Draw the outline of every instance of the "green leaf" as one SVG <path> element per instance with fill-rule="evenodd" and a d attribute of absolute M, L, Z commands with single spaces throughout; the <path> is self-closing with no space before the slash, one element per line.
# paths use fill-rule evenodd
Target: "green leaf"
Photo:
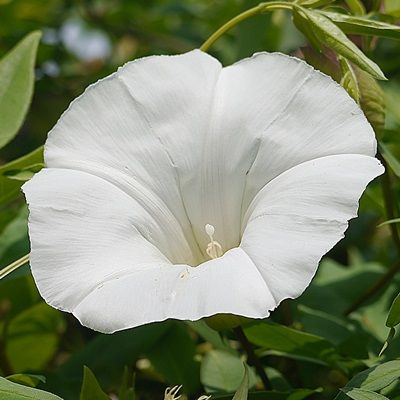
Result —
<path fill-rule="evenodd" d="M 371 60 L 352 42 L 345 35 L 332 21 L 320 12 L 293 5 L 293 9 L 300 13 L 303 13 L 307 19 L 314 33 L 322 43 L 336 51 L 339 54 L 353 62 L 362 69 L 369 73 L 377 79 L 386 80 L 386 78 L 378 65 Z"/>
<path fill-rule="evenodd" d="M 60 338 L 65 329 L 64 315 L 60 312 L 56 310 L 44 303 L 39 303 L 25 310 L 10 321 L 7 328 L 6 343 L 6 353 L 13 370 L 17 372 L 28 370 L 32 371 L 37 370 L 41 370 L 52 358 L 57 350 Z"/>
<path fill-rule="evenodd" d="M 352 14 L 359 15 L 363 15 L 367 13 L 363 4 L 360 0 L 345 0 L 346 3 L 352 13 Z"/>
<path fill-rule="evenodd" d="M 3 147 L 14 138 L 23 122 L 32 98 L 34 83 L 34 67 L 37 49 L 41 35 L 40 31 L 35 31 L 28 35 L 22 40 L 8 53 L 0 60 L 0 148 Z"/>
<path fill-rule="evenodd" d="M 337 13 L 329 11 L 318 11 L 327 17 L 331 20 L 344 32 L 348 34 L 368 35 L 396 39 L 400 39 L 400 26 L 386 23 L 357 16 Z"/>
<path fill-rule="evenodd" d="M 239 357 L 227 352 L 219 350 L 210 350 L 205 356 L 202 361 L 201 368 L 201 381 L 208 391 L 216 391 L 230 393 L 234 392 L 238 388 L 242 381 L 244 370 L 243 363 Z M 250 386 L 254 385 L 255 381 L 255 376 L 252 370 L 250 370 L 249 378 L 250 380 Z"/>
<path fill-rule="evenodd" d="M 176 321 L 168 331 L 158 345 L 146 354 L 158 373 L 161 373 L 170 384 L 178 383 L 183 385 L 184 389 L 187 393 L 195 393 L 200 387 L 200 383 L 199 376 L 200 366 L 199 362 L 195 360 L 195 345 L 189 334 L 186 326 Z"/>
<path fill-rule="evenodd" d="M 17 384 L 10 381 L 4 378 L 0 377 L 0 398 L 4 399 L 15 400 L 62 400 L 61 398 L 51 393 L 29 387 Z"/>
<path fill-rule="evenodd" d="M 376 80 L 369 74 L 355 66 L 354 69 L 357 79 L 360 96 L 360 106 L 368 120 L 374 129 L 377 137 L 381 138 L 384 130 L 386 113 L 385 97 L 383 91 Z"/>
<path fill-rule="evenodd" d="M 377 226 L 377 227 L 381 227 L 392 224 L 400 223 L 400 218 L 396 218 L 394 219 L 393 219 L 385 221 L 382 223 L 378 225 Z"/>
<path fill-rule="evenodd" d="M 293 7 L 292 12 L 293 22 L 297 29 L 307 38 L 311 45 L 318 53 L 323 54 L 323 47 L 321 42 L 316 34 L 312 28 L 306 15 L 303 11 L 302 13 L 303 7 Z"/>
<path fill-rule="evenodd" d="M 106 395 L 101 388 L 95 376 L 92 372 L 88 367 L 84 366 L 84 370 L 83 381 L 80 396 L 80 400 L 110 400 L 109 396 Z"/>
<path fill-rule="evenodd" d="M 36 163 L 34 164 L 21 169 L 9 170 L 4 173 L 4 176 L 9 177 L 7 178 L 12 179 L 20 181 L 25 182 L 32 178 L 34 174 L 38 172 L 44 167 L 44 163 Z"/>
<path fill-rule="evenodd" d="M 129 368 L 125 366 L 122 378 L 122 383 L 120 387 L 119 392 L 118 399 L 121 400 L 135 400 L 136 396 L 135 395 L 135 374 L 132 374 L 132 373 Z"/>
<path fill-rule="evenodd" d="M 14 374 L 6 377 L 9 381 L 27 386 L 32 387 L 36 387 L 39 383 L 43 383 L 47 382 L 45 377 L 41 375 L 27 374 Z"/>
<path fill-rule="evenodd" d="M 17 197 L 20 193 L 20 189 L 24 181 L 13 180 L 6 176 L 9 171 L 22 170 L 36 164 L 43 163 L 43 145 L 33 151 L 11 162 L 0 167 L 0 205 L 4 204 L 12 200 Z"/>
<path fill-rule="evenodd" d="M 389 400 L 388 398 L 378 393 L 377 393 L 367 390 L 355 388 L 351 388 L 353 389 L 342 389 L 343 392 L 352 399 L 355 400 Z"/>
<path fill-rule="evenodd" d="M 393 154 L 390 149 L 387 145 L 381 142 L 380 141 L 379 146 L 380 150 L 383 157 L 393 172 L 397 177 L 400 177 L 400 163 L 397 159 Z"/>
<path fill-rule="evenodd" d="M 342 78 L 340 82 L 341 85 L 358 104 L 360 101 L 360 96 L 358 84 L 357 79 L 355 72 L 350 63 L 346 58 L 339 56 L 339 59 L 342 72 Z"/>
<path fill-rule="evenodd" d="M 245 368 L 243 379 L 232 400 L 247 400 L 248 398 L 249 381 L 249 377 L 248 368 L 246 364 L 244 364 L 244 368 Z"/>
<path fill-rule="evenodd" d="M 386 326 L 392 328 L 396 326 L 400 323 L 400 292 L 396 297 L 392 303 L 387 319 L 386 324 Z"/>
<path fill-rule="evenodd" d="M 340 358 L 335 347 L 329 342 L 323 338 L 270 322 L 261 322 L 245 328 L 246 335 L 252 343 L 264 348 L 296 356 L 301 359 L 325 365 L 336 365 L 336 361 Z"/>
<path fill-rule="evenodd" d="M 302 389 L 296 389 L 291 391 L 286 392 L 272 391 L 264 391 L 250 392 L 248 395 L 248 400 L 267 400 L 265 399 L 272 400 L 302 400 L 314 394 L 320 390 Z M 212 400 L 232 400 L 232 394 L 228 395 L 218 395 L 212 396 Z"/>

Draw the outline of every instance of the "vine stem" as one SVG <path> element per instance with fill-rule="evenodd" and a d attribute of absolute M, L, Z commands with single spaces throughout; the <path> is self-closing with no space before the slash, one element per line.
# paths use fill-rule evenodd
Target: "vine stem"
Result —
<path fill-rule="evenodd" d="M 400 270 L 400 261 L 398 261 L 389 268 L 384 275 L 357 298 L 344 313 L 346 316 L 356 310 L 369 299 L 379 292 L 384 287 L 388 284 L 391 280 Z M 387 218 L 390 220 L 396 218 L 397 214 L 396 206 L 393 200 L 392 182 L 389 168 L 383 156 L 378 152 L 377 156 L 380 160 L 385 168 L 385 171 L 381 181 L 383 196 Z M 396 224 L 389 224 L 393 243 L 395 246 L 399 257 L 400 255 L 400 236 Z"/>
<path fill-rule="evenodd" d="M 0 271 L 0 280 L 20 267 L 28 263 L 29 259 L 29 254 L 28 254 L 10 264 L 1 270 Z"/>
<path fill-rule="evenodd" d="M 261 3 L 255 7 L 251 8 L 236 16 L 230 20 L 222 26 L 216 31 L 204 42 L 200 48 L 200 50 L 206 52 L 221 36 L 241 22 L 251 17 L 266 11 L 278 9 L 290 9 L 292 8 L 290 4 L 286 2 L 272 1 L 268 3 Z"/>
<path fill-rule="evenodd" d="M 255 353 L 251 344 L 248 340 L 242 328 L 240 326 L 233 328 L 233 331 L 236 336 L 238 340 L 241 344 L 243 349 L 247 355 L 247 359 L 250 365 L 254 366 L 258 374 L 262 381 L 265 390 L 271 389 L 271 384 L 267 376 L 260 360 Z"/>

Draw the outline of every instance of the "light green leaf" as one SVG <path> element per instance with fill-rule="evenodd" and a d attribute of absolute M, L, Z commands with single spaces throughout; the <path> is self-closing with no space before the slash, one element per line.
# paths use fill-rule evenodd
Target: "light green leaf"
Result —
<path fill-rule="evenodd" d="M 354 65 L 354 70 L 356 75 L 360 96 L 360 106 L 368 120 L 374 129 L 377 137 L 381 138 L 384 130 L 386 113 L 386 100 L 383 91 L 376 80 L 369 74 Z"/>
<path fill-rule="evenodd" d="M 9 381 L 27 386 L 32 387 L 36 387 L 39 383 L 43 383 L 47 382 L 45 377 L 41 375 L 27 374 L 14 374 L 6 377 Z"/>
<path fill-rule="evenodd" d="M 315 362 L 325 365 L 336 365 L 336 361 L 340 358 L 334 346 L 329 342 L 321 337 L 303 332 L 284 326 L 269 322 L 261 322 L 244 328 L 247 338 L 254 344 L 269 349 L 296 356 L 306 361 Z"/>
<path fill-rule="evenodd" d="M 303 7 L 293 7 L 292 12 L 293 22 L 297 29 L 307 38 L 311 45 L 319 54 L 323 54 L 323 47 L 318 37 L 312 28 L 306 15 L 303 11 L 302 13 Z"/>
<path fill-rule="evenodd" d="M 328 47 L 333 49 L 339 54 L 348 59 L 373 76 L 377 79 L 386 80 L 386 78 L 378 65 L 371 60 L 352 42 L 345 35 L 332 21 L 320 12 L 293 5 L 293 9 L 300 13 L 303 13 L 308 20 L 313 31 L 320 41 Z"/>
<path fill-rule="evenodd" d="M 380 150 L 383 157 L 393 172 L 397 177 L 400 177 L 400 162 L 393 154 L 390 149 L 387 145 L 380 142 L 379 145 Z"/>
<path fill-rule="evenodd" d="M 109 396 L 106 395 L 101 388 L 95 376 L 92 372 L 88 367 L 84 366 L 84 373 L 82 386 L 80 396 L 80 400 L 110 400 Z"/>
<path fill-rule="evenodd" d="M 228 393 L 232 393 L 238 388 L 242 381 L 244 370 L 243 363 L 239 357 L 227 352 L 219 350 L 210 350 L 205 356 L 202 361 L 200 374 L 202 384 L 210 391 L 215 391 Z M 255 377 L 254 373 L 251 369 L 249 372 L 250 386 L 254 385 L 255 381 Z"/>
<path fill-rule="evenodd" d="M 400 26 L 369 19 L 362 17 L 326 11 L 318 11 L 327 17 L 331 20 L 344 32 L 350 34 L 369 35 L 394 39 L 400 39 Z"/>
<path fill-rule="evenodd" d="M 396 326 L 400 323 L 400 292 L 396 297 L 392 303 L 387 319 L 386 324 L 386 326 L 392 328 Z"/>
<path fill-rule="evenodd" d="M 9 171 L 22 170 L 30 166 L 43 163 L 43 145 L 33 151 L 15 160 L 0 167 L 0 205 L 4 204 L 12 200 L 17 197 L 20 193 L 20 189 L 24 181 L 13 180 L 6 176 Z"/>
<path fill-rule="evenodd" d="M 346 3 L 350 10 L 351 10 L 352 14 L 359 15 L 363 15 L 367 13 L 363 4 L 360 0 L 345 0 Z"/>
<path fill-rule="evenodd" d="M 43 369 L 54 355 L 58 347 L 60 337 L 65 328 L 64 316 L 60 311 L 56 310 L 44 303 L 39 303 L 25 310 L 13 318 L 8 325 L 6 340 L 6 353 L 10 363 L 14 371 L 23 371 L 27 370 L 34 371 Z"/>
<path fill-rule="evenodd" d="M 400 223 L 400 218 L 396 218 L 394 219 L 393 219 L 385 221 L 382 223 L 378 225 L 377 226 L 377 227 L 381 227 L 392 224 Z"/>
<path fill-rule="evenodd" d="M 377 393 L 367 390 L 355 388 L 351 388 L 353 389 L 342 389 L 343 392 L 352 399 L 355 400 L 389 400 L 388 398 L 378 393 Z"/>
<path fill-rule="evenodd" d="M 21 169 L 9 170 L 4 173 L 4 174 L 7 178 L 20 181 L 25 182 L 32 178 L 34 174 L 38 172 L 44 167 L 44 163 L 35 163 L 35 164 L 27 166 L 27 167 Z"/>
<path fill-rule="evenodd" d="M 62 400 L 61 398 L 51 393 L 18 384 L 10 381 L 4 378 L 0 377 L 0 399 L 19 400 Z"/>
<path fill-rule="evenodd" d="M 247 399 L 250 400 L 302 400 L 320 391 L 319 389 L 315 390 L 307 389 L 297 389 L 290 391 L 286 392 L 272 391 L 265 391 L 249 392 Z M 233 400 L 231 394 L 229 395 L 218 395 L 212 396 L 212 400 Z"/>
<path fill-rule="evenodd" d="M 22 40 L 8 53 L 0 60 L 0 148 L 3 147 L 14 138 L 23 122 L 32 98 L 34 83 L 34 67 L 37 49 L 41 35 L 40 31 L 34 31 Z"/>
<path fill-rule="evenodd" d="M 245 368 L 243 379 L 232 400 L 247 400 L 248 398 L 249 381 L 249 377 L 248 368 L 246 364 L 244 364 L 244 368 Z"/>
<path fill-rule="evenodd" d="M 356 75 L 354 70 L 350 63 L 346 58 L 339 56 L 339 59 L 342 72 L 342 78 L 340 82 L 341 85 L 358 104 L 360 100 L 360 96 L 358 84 Z"/>

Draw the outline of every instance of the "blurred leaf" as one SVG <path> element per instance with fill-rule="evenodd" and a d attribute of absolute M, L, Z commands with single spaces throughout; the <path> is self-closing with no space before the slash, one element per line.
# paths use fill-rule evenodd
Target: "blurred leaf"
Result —
<path fill-rule="evenodd" d="M 43 369 L 56 352 L 61 334 L 65 330 L 64 315 L 60 312 L 44 303 L 40 303 L 33 306 L 19 314 L 10 321 L 7 327 L 6 341 L 6 353 L 13 369 L 17 372 L 29 370 L 33 371 Z"/>
<path fill-rule="evenodd" d="M 400 163 L 397 159 L 393 154 L 390 149 L 387 145 L 381 142 L 380 141 L 379 146 L 380 150 L 383 157 L 389 166 L 397 177 L 400 177 Z"/>
<path fill-rule="evenodd" d="M 386 110 L 385 101 L 385 97 L 383 91 L 376 80 L 369 74 L 355 66 L 354 69 L 357 81 L 360 97 L 360 106 L 368 120 L 373 127 L 377 137 L 381 138 L 384 130 Z"/>
<path fill-rule="evenodd" d="M 339 59 L 342 72 L 342 78 L 340 82 L 341 85 L 358 104 L 360 100 L 360 94 L 356 75 L 350 63 L 346 58 L 339 56 Z"/>
<path fill-rule="evenodd" d="M 135 400 L 136 396 L 135 395 L 135 388 L 134 390 L 135 382 L 135 375 L 131 373 L 130 368 L 126 367 L 125 366 L 122 378 L 122 383 L 120 387 L 118 399 L 121 400 Z"/>
<path fill-rule="evenodd" d="M 147 356 L 157 371 L 161 373 L 170 384 L 178 383 L 183 385 L 184 389 L 187 393 L 195 393 L 200 387 L 200 383 L 199 376 L 200 366 L 199 362 L 195 361 L 195 345 L 189 334 L 185 325 L 178 322 L 173 324 L 158 345 L 147 353 Z"/>
<path fill-rule="evenodd" d="M 83 381 L 80 396 L 80 400 L 110 400 L 110 398 L 104 393 L 99 384 L 95 376 L 92 372 L 88 367 L 84 366 L 84 370 Z"/>
<path fill-rule="evenodd" d="M 393 219 L 385 221 L 377 226 L 378 227 L 380 227 L 392 224 L 400 223 L 400 218 L 396 218 L 394 219 Z"/>
<path fill-rule="evenodd" d="M 239 357 L 227 352 L 219 350 L 211 350 L 203 358 L 201 366 L 201 381 L 208 391 L 216 391 L 230 393 L 235 391 L 239 386 L 241 384 L 244 372 L 244 368 L 243 363 Z M 254 385 L 255 381 L 255 377 L 254 373 L 251 369 L 249 373 L 250 386 Z"/>
<path fill-rule="evenodd" d="M 8 178 L 6 175 L 7 172 L 11 170 L 21 170 L 25 168 L 39 163 L 43 163 L 43 145 L 28 154 L 21 157 L 11 162 L 0 167 L 0 205 L 8 202 L 17 197 L 20 192 L 20 189 L 23 183 L 22 181 L 13 180 Z"/>
<path fill-rule="evenodd" d="M 317 52 L 311 45 L 306 47 L 302 47 L 301 50 L 305 59 L 307 63 L 311 65 L 316 69 L 332 77 L 335 81 L 339 83 L 341 78 L 341 71 L 335 55 L 333 51 L 323 53 Z"/>
<path fill-rule="evenodd" d="M 53 394 L 40 390 L 17 384 L 7 380 L 7 379 L 0 377 L 0 398 L 7 400 L 62 400 L 61 398 Z"/>
<path fill-rule="evenodd" d="M 299 13 L 302 13 L 304 17 L 308 19 L 310 25 L 314 33 L 322 43 L 336 51 L 339 54 L 348 59 L 373 76 L 378 79 L 384 80 L 386 79 L 383 73 L 380 69 L 378 65 L 371 60 L 352 42 L 345 35 L 331 20 L 319 12 L 294 5 L 293 10 Z"/>
<path fill-rule="evenodd" d="M 244 329 L 249 341 L 258 346 L 264 348 L 298 356 L 302 358 L 301 359 L 326 365 L 336 364 L 336 361 L 340 358 L 335 347 L 323 338 L 270 322 L 263 322 L 257 323 Z"/>
<path fill-rule="evenodd" d="M 62 365 L 58 369 L 55 374 L 48 376 L 47 383 L 47 387 L 59 393 L 65 397 L 75 399 L 80 388 L 81 380 L 81 375 L 80 371 L 83 365 L 87 365 L 99 380 L 107 387 L 112 384 L 116 385 L 119 384 L 121 376 L 126 365 L 130 365 L 142 355 L 157 347 L 162 340 L 164 336 L 173 325 L 169 322 L 151 324 L 128 330 L 117 332 L 111 335 L 99 334 L 90 341 L 79 351 L 75 351 L 69 359 Z"/>
<path fill-rule="evenodd" d="M 327 11 L 318 11 L 327 17 L 331 20 L 344 32 L 348 34 L 369 35 L 394 39 L 400 39 L 400 26 L 361 17 Z"/>
<path fill-rule="evenodd" d="M 244 374 L 243 379 L 232 400 L 246 400 L 248 399 L 249 381 L 249 377 L 248 368 L 246 364 L 244 364 Z"/>
<path fill-rule="evenodd" d="M 23 169 L 9 170 L 4 173 L 4 176 L 9 177 L 7 178 L 12 179 L 25 182 L 32 178 L 34 174 L 38 172 L 44 167 L 44 163 L 38 163 L 31 165 L 24 168 Z"/>
<path fill-rule="evenodd" d="M 360 0 L 345 0 L 346 3 L 353 15 L 363 15 L 367 13 L 363 4 Z"/>
<path fill-rule="evenodd" d="M 386 324 L 386 326 L 391 328 L 397 326 L 400 322 L 400 294 L 398 294 L 392 303 L 387 319 Z"/>
<path fill-rule="evenodd" d="M 29 106 L 32 96 L 34 84 L 34 68 L 37 49 L 41 35 L 41 33 L 37 31 L 28 35 L 0 60 L 0 148 L 3 147 L 14 138 L 23 122 Z"/>
<path fill-rule="evenodd" d="M 46 378 L 45 377 L 41 375 L 25 374 L 14 374 L 6 377 L 6 379 L 12 382 L 24 385 L 26 386 L 35 387 L 40 383 L 44 383 L 46 382 Z"/>
<path fill-rule="evenodd" d="M 265 399 L 272 400 L 302 400 L 309 397 L 317 392 L 316 390 L 306 389 L 294 389 L 296 390 L 286 392 L 270 391 L 266 391 L 250 392 L 248 395 L 248 400 L 267 400 Z M 233 400 L 231 394 L 229 395 L 216 395 L 212 397 L 212 400 Z"/>
<path fill-rule="evenodd" d="M 343 392 L 352 399 L 355 400 L 389 400 L 388 398 L 380 394 L 370 391 L 362 389 L 352 388 L 353 389 L 345 390 L 347 389 L 342 389 Z"/>

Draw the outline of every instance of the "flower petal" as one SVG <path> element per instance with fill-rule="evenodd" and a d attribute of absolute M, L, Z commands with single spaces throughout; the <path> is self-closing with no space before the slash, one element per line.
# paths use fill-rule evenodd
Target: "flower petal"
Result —
<path fill-rule="evenodd" d="M 85 325 L 97 330 L 108 333 L 156 321 L 160 321 L 170 318 L 185 320 L 195 320 L 220 313 L 228 313 L 255 318 L 267 317 L 270 310 L 274 309 L 277 305 L 271 293 L 251 260 L 242 249 L 237 248 L 229 251 L 220 258 L 206 262 L 194 268 L 183 265 L 174 265 L 166 268 L 162 265 L 129 274 L 105 282 L 100 285 L 81 301 L 74 311 L 74 315 Z"/>
<path fill-rule="evenodd" d="M 188 242 L 191 246 L 193 255 L 179 261 L 195 265 L 202 256 L 194 237 L 181 194 L 181 185 L 193 179 L 198 174 L 204 130 L 209 116 L 215 82 L 221 69 L 220 62 L 200 51 L 193 51 L 180 56 L 157 56 L 140 59 L 129 63 L 110 76 L 89 87 L 82 96 L 76 99 L 62 116 L 49 135 L 45 150 L 45 159 L 48 167 L 69 168 L 85 171 L 110 181 L 141 203 L 144 208 L 157 219 L 160 226 L 167 224 L 175 218 L 175 223 L 180 225 Z"/>
<path fill-rule="evenodd" d="M 29 228 L 31 240 L 31 250 L 30 263 L 36 283 L 43 298 L 52 306 L 75 314 L 86 326 L 104 332 L 111 332 L 169 318 L 197 320 L 202 317 L 219 313 L 234 313 L 251 317 L 266 316 L 276 305 L 271 294 L 253 263 L 241 249 L 233 249 L 221 258 L 203 263 L 196 268 L 180 264 L 174 265 L 163 255 L 180 250 L 168 247 L 184 245 L 174 240 L 174 232 L 162 232 L 172 226 L 159 227 L 157 221 L 137 202 L 121 190 L 102 178 L 79 171 L 49 168 L 43 170 L 23 186 L 29 205 Z M 150 242 L 158 243 L 158 248 Z M 181 251 L 188 251 L 182 246 Z"/>
<path fill-rule="evenodd" d="M 346 221 L 357 216 L 358 201 L 368 182 L 383 173 L 383 167 L 376 158 L 360 155 L 334 155 L 309 161 L 296 166 L 280 175 L 265 186 L 257 195 L 250 206 L 245 217 L 243 238 L 240 246 L 254 262 L 274 296 L 277 303 L 286 298 L 294 298 L 300 295 L 309 284 L 316 271 L 320 259 L 328 251 L 343 237 L 348 225 Z"/>

